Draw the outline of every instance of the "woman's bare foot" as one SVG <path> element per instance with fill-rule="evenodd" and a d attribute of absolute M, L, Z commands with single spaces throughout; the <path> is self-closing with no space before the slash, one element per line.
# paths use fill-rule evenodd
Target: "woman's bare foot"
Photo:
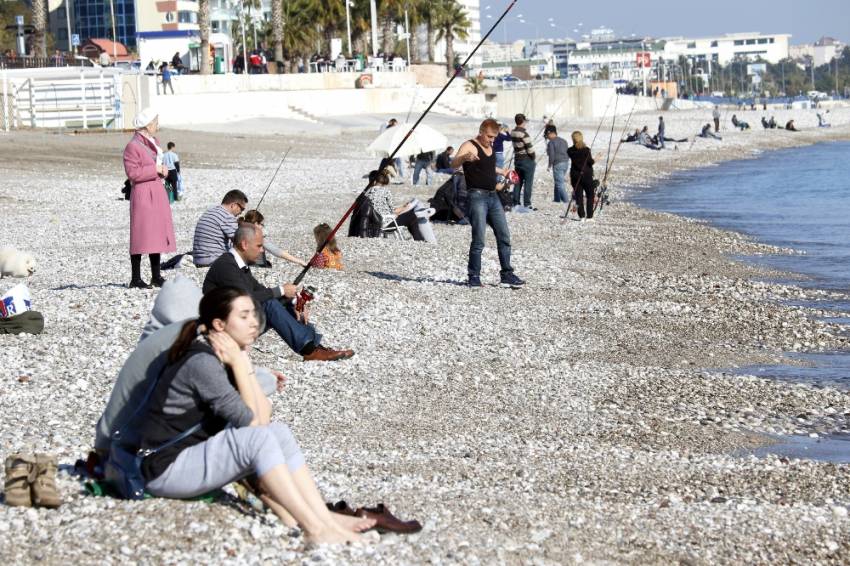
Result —
<path fill-rule="evenodd" d="M 331 516 L 337 525 L 343 529 L 357 533 L 363 532 L 371 528 L 375 525 L 376 521 L 370 518 L 345 515 L 334 512 L 331 512 Z"/>
<path fill-rule="evenodd" d="M 305 533 L 305 542 L 312 544 L 343 544 L 356 543 L 362 540 L 359 534 L 344 530 L 333 525 L 328 525 L 328 527 L 320 531 Z"/>

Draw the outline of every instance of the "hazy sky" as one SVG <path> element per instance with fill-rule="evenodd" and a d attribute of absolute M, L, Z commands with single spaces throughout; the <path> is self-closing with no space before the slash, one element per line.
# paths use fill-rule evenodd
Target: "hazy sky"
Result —
<path fill-rule="evenodd" d="M 571 37 L 578 39 L 591 28 L 602 26 L 612 28 L 618 36 L 645 35 L 657 37 L 670 36 L 700 37 L 736 32 L 792 33 L 792 44 L 813 42 L 825 34 L 850 43 L 850 0 L 713 0 L 697 2 L 684 0 L 596 0 L 579 2 L 574 0 L 519 0 L 491 38 L 495 41 L 540 37 Z M 509 4 L 509 0 L 480 0 L 482 35 L 490 27 Z M 520 22 L 519 14 L 525 22 Z"/>

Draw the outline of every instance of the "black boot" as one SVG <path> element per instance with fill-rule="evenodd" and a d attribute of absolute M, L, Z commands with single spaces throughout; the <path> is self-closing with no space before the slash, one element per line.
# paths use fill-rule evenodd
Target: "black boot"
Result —
<path fill-rule="evenodd" d="M 158 287 L 162 287 L 166 280 L 161 276 L 160 263 L 160 254 L 150 254 L 149 256 L 152 276 L 151 279 L 151 285 Z"/>
<path fill-rule="evenodd" d="M 131 264 L 131 280 L 129 284 L 129 288 L 151 289 L 150 285 L 144 282 L 141 278 L 140 270 L 141 260 L 141 254 L 130 254 Z"/>

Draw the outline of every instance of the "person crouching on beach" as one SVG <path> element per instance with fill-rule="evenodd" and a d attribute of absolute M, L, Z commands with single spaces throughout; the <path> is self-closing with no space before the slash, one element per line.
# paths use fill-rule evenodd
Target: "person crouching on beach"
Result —
<path fill-rule="evenodd" d="M 722 140 L 722 137 L 715 133 L 711 131 L 711 124 L 707 122 L 703 127 L 700 133 L 697 137 L 707 138 L 711 138 L 719 140 Z"/>
<path fill-rule="evenodd" d="M 595 190 L 593 182 L 593 166 L 595 161 L 591 154 L 591 150 L 585 145 L 582 132 L 574 131 L 571 136 L 574 145 L 566 150 L 571 162 L 570 173 L 570 179 L 573 190 L 573 195 L 577 205 L 578 217 L 589 221 L 593 219 Z"/>
<path fill-rule="evenodd" d="M 343 270 L 344 266 L 342 262 L 342 253 L 339 248 L 335 237 L 333 237 L 322 250 L 313 262 L 312 266 L 318 268 Z M 324 222 L 314 227 L 313 232 L 317 247 L 325 242 L 330 235 L 332 230 L 330 226 Z"/>
<path fill-rule="evenodd" d="M 375 520 L 340 516 L 328 510 L 306 465 L 304 457 L 290 429 L 286 425 L 271 421 L 271 404 L 259 385 L 249 353 L 260 329 L 255 303 L 246 291 L 230 287 L 220 287 L 209 292 L 201 299 L 198 319 L 186 322 L 168 354 L 168 363 L 152 395 L 150 406 L 141 430 L 142 449 L 159 447 L 199 423 L 204 423 L 195 432 L 172 446 L 147 456 L 141 464 L 147 491 L 158 497 L 186 499 L 218 489 L 231 482 L 253 475 L 258 479 L 264 500 L 286 526 L 301 526 L 309 543 L 347 543 L 361 540 L 359 533 L 374 526 Z"/>

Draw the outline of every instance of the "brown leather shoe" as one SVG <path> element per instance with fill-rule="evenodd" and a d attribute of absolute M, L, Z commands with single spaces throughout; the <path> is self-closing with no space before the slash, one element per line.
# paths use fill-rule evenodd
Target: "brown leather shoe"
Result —
<path fill-rule="evenodd" d="M 303 356 L 303 361 L 335 361 L 349 358 L 354 355 L 352 350 L 334 350 L 320 345 L 315 347 L 311 353 Z"/>
<path fill-rule="evenodd" d="M 402 534 L 410 534 L 418 532 L 422 530 L 422 526 L 417 520 L 402 521 L 397 518 L 387 509 L 383 503 L 379 503 L 375 508 L 369 508 L 361 507 L 356 510 L 356 514 L 361 517 L 370 518 L 376 521 L 375 528 L 379 533 L 392 532 Z"/>

